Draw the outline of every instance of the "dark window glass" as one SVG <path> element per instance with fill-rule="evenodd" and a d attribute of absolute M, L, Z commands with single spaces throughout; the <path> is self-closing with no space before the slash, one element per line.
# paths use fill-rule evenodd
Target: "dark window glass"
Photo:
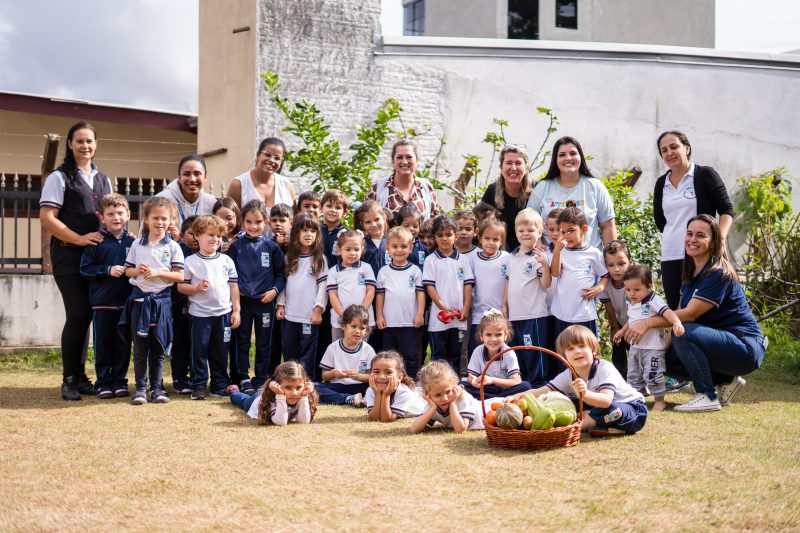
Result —
<path fill-rule="evenodd" d="M 420 36 L 424 35 L 424 0 L 417 0 L 417 1 L 404 5 L 404 35 L 409 36 Z"/>
<path fill-rule="evenodd" d="M 535 40 L 539 39 L 538 8 L 539 0 L 508 0 L 508 39 L 528 39 Z"/>
<path fill-rule="evenodd" d="M 578 29 L 577 8 L 578 0 L 556 0 L 556 12 L 555 24 L 557 28 Z"/>

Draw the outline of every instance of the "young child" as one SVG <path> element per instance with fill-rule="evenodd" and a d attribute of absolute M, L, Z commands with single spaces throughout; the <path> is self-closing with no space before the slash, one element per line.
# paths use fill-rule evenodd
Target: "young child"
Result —
<path fill-rule="evenodd" d="M 410 434 L 418 433 L 439 422 L 446 428 L 453 428 L 458 434 L 468 430 L 484 429 L 480 402 L 463 389 L 454 370 L 445 360 L 430 361 L 420 371 L 419 376 L 424 398 L 428 403 L 427 409 L 420 416 L 413 420 L 409 428 Z"/>
<path fill-rule="evenodd" d="M 402 356 L 409 376 L 415 380 L 419 365 L 420 347 L 419 328 L 424 325 L 425 298 L 425 290 L 422 283 L 422 272 L 419 267 L 411 263 L 409 255 L 412 243 L 412 233 L 401 226 L 390 229 L 387 238 L 387 250 L 391 257 L 391 263 L 381 268 L 377 278 L 376 299 L 376 325 L 383 333 L 383 350 L 397 350 Z"/>
<path fill-rule="evenodd" d="M 188 297 L 178 291 L 179 284 L 173 284 L 171 288 L 172 316 L 173 320 L 173 341 L 170 353 L 170 362 L 174 391 L 181 396 L 191 394 L 190 377 L 189 369 L 191 356 L 190 350 L 191 342 L 191 329 L 188 311 Z M 198 245 L 191 227 L 198 215 L 191 215 L 185 218 L 180 228 L 180 241 L 178 242 L 185 259 L 198 251 Z"/>
<path fill-rule="evenodd" d="M 422 214 L 413 203 L 402 207 L 397 213 L 395 221 L 396 225 L 407 229 L 410 233 L 412 237 L 412 247 L 407 260 L 421 269 L 428 254 L 428 248 L 421 243 L 418 238 L 423 220 Z"/>
<path fill-rule="evenodd" d="M 322 232 L 325 249 L 325 253 L 329 268 L 332 269 L 337 263 L 337 249 L 336 247 L 339 237 L 346 229 L 342 222 L 347 215 L 349 211 L 350 202 L 343 192 L 336 189 L 328 189 L 322 197 Z"/>
<path fill-rule="evenodd" d="M 385 235 L 387 227 L 387 220 L 385 211 L 375 200 L 365 200 L 355 212 L 355 218 L 356 228 L 362 230 L 365 234 L 365 250 L 363 256 L 363 260 L 372 266 L 374 276 L 376 276 L 382 267 L 386 265 L 391 259 L 386 259 L 386 244 Z"/>
<path fill-rule="evenodd" d="M 213 215 L 198 216 L 192 227 L 199 244 L 198 252 L 186 259 L 183 283 L 177 289 L 188 297 L 192 339 L 191 384 L 191 400 L 205 400 L 205 389 L 210 377 L 210 397 L 222 397 L 227 395 L 226 388 L 229 382 L 227 363 L 228 346 L 231 340 L 231 331 L 240 325 L 240 302 L 236 268 L 231 257 L 218 252 L 227 230 L 226 224 L 220 217 Z"/>
<path fill-rule="evenodd" d="M 666 388 L 664 377 L 666 344 L 658 328 L 650 328 L 639 341 L 630 347 L 627 380 L 630 385 L 640 392 L 646 389 L 654 396 L 655 401 L 653 409 L 661 412 L 666 406 L 664 399 Z M 652 273 L 649 268 L 643 265 L 632 265 L 626 271 L 623 277 L 628 303 L 628 322 L 613 336 L 613 342 L 618 343 L 624 336 L 630 325 L 655 316 L 664 316 L 672 325 L 672 332 L 677 336 L 682 336 L 685 329 L 675 312 L 671 310 L 663 299 L 652 291 Z"/>
<path fill-rule="evenodd" d="M 280 203 L 275 205 L 271 208 L 269 213 L 270 221 L 270 227 L 273 241 L 280 246 L 281 250 L 285 256 L 290 238 L 292 215 L 292 210 L 290 206 L 284 203 Z M 281 328 L 275 328 L 279 330 Z"/>
<path fill-rule="evenodd" d="M 343 334 L 343 327 L 340 319 L 343 315 L 344 310 L 351 305 L 359 305 L 369 309 L 369 326 L 374 326 L 375 322 L 372 307 L 376 283 L 372 268 L 369 264 L 361 261 L 361 257 L 364 245 L 364 240 L 361 234 L 354 230 L 346 230 L 340 234 L 336 247 L 337 254 L 340 258 L 340 263 L 330 268 L 328 273 L 327 284 L 328 297 L 332 308 L 330 319 L 332 340 L 339 340 Z"/>
<path fill-rule="evenodd" d="M 495 220 L 499 219 L 499 211 L 494 206 L 482 201 L 480 201 L 473 207 L 472 212 L 475 216 L 477 226 L 480 227 L 484 221 L 491 220 Z"/>
<path fill-rule="evenodd" d="M 184 220 L 180 228 L 181 236 L 179 243 L 185 258 L 186 257 L 197 252 L 199 248 L 199 246 L 192 230 L 192 225 L 197 217 L 197 215 L 191 215 Z"/>
<path fill-rule="evenodd" d="M 321 202 L 321 196 L 312 190 L 308 190 L 300 194 L 296 201 L 297 208 L 296 210 L 296 214 L 303 213 L 308 213 L 317 220 L 320 218 Z"/>
<path fill-rule="evenodd" d="M 553 345 L 550 328 L 551 324 L 550 313 L 546 303 L 547 291 L 551 283 L 550 267 L 545 253 L 537 247 L 543 231 L 543 222 L 539 213 L 529 207 L 519 212 L 515 219 L 515 233 L 520 246 L 508 257 L 507 284 L 504 299 L 504 309 L 513 326 L 514 338 L 512 345 L 538 346 L 551 349 Z M 518 356 L 522 379 L 534 385 L 544 384 L 554 371 L 548 355 L 538 351 L 527 350 Z"/>
<path fill-rule="evenodd" d="M 464 386 L 467 392 L 477 398 L 480 398 L 480 378 L 486 365 L 495 354 L 510 347 L 506 343 L 513 338 L 513 327 L 500 310 L 492 308 L 486 311 L 482 316 L 477 333 L 482 345 L 477 346 L 471 354 L 467 371 L 467 381 Z M 509 351 L 497 360 L 493 362 L 487 371 L 484 383 L 484 397 L 489 398 L 509 396 L 530 390 L 531 386 L 529 382 L 522 380 L 517 356 L 514 351 Z"/>
<path fill-rule="evenodd" d="M 239 207 L 233 199 L 228 197 L 223 197 L 218 199 L 213 208 L 212 213 L 220 217 L 224 222 L 226 226 L 226 233 L 223 239 L 223 243 L 221 249 L 222 253 L 227 253 L 229 247 L 235 240 L 241 228 L 241 212 Z"/>
<path fill-rule="evenodd" d="M 574 206 L 574 201 L 567 201 L 569 206 L 557 217 L 561 238 L 555 242 L 552 261 L 550 267 L 552 276 L 559 279 L 551 310 L 555 318 L 555 329 L 554 333 L 557 337 L 566 327 L 576 324 L 584 325 L 592 331 L 597 332 L 596 320 L 597 313 L 594 299 L 604 290 L 608 282 L 608 273 L 601 251 L 585 243 L 585 238 L 589 229 L 584 212 Z"/>
<path fill-rule="evenodd" d="M 477 234 L 477 225 L 476 218 L 472 211 L 464 210 L 459 210 L 455 213 L 454 218 L 457 227 L 456 248 L 460 254 L 470 257 L 475 254 L 479 250 L 475 243 L 475 239 Z"/>
<path fill-rule="evenodd" d="M 603 251 L 604 259 L 609 275 L 609 283 L 600 295 L 599 300 L 604 306 L 610 324 L 610 336 L 612 340 L 616 334 L 628 321 L 625 285 L 623 277 L 631 263 L 630 253 L 627 246 L 619 240 L 613 240 L 606 245 Z M 618 343 L 612 343 L 612 362 L 623 377 L 628 375 L 627 365 L 629 345 L 624 339 L 620 338 Z"/>
<path fill-rule="evenodd" d="M 507 282 L 506 278 L 509 253 L 504 250 L 506 237 L 506 231 L 505 224 L 496 220 L 487 220 L 481 224 L 478 234 L 481 247 L 476 253 L 470 257 L 471 266 L 475 280 L 475 286 L 473 290 L 473 302 L 471 323 L 468 340 L 468 353 L 472 354 L 479 342 L 476 336 L 478 326 L 485 312 L 493 308 L 502 309 Z"/>
<path fill-rule="evenodd" d="M 428 328 L 431 346 L 431 360 L 446 359 L 455 369 L 460 367 L 461 346 L 467 325 L 465 321 L 469 315 L 472 297 L 472 289 L 475 283 L 469 259 L 454 248 L 457 228 L 454 220 L 448 216 L 440 215 L 434 219 L 433 228 L 435 239 L 435 250 L 426 259 L 423 270 L 423 283 L 432 302 Z M 448 312 L 455 311 L 459 315 L 446 324 L 438 316 L 440 311 Z"/>
<path fill-rule="evenodd" d="M 425 400 L 416 392 L 414 381 L 406 374 L 402 356 L 397 351 L 389 350 L 380 352 L 372 359 L 368 383 L 370 388 L 366 391 L 365 399 L 370 421 L 390 422 L 400 418 L 420 416 L 425 411 Z"/>
<path fill-rule="evenodd" d="M 552 264 L 553 251 L 556 241 L 560 239 L 560 232 L 558 224 L 558 217 L 564 208 L 554 208 L 548 214 L 545 223 L 545 231 L 541 240 L 544 245 L 546 256 L 548 260 L 548 264 Z M 547 290 L 547 295 L 546 302 L 548 309 L 552 309 L 552 301 L 555 295 L 558 278 L 551 278 L 551 285 Z M 550 329 L 551 335 L 554 330 L 554 318 L 551 313 L 550 317 Z M 555 336 L 550 337 L 555 339 Z"/>
<path fill-rule="evenodd" d="M 316 412 L 319 399 L 313 384 L 309 379 L 302 365 L 295 361 L 288 361 L 279 365 L 270 379 L 253 396 L 238 392 L 231 394 L 231 402 L 244 410 L 249 418 L 255 419 L 265 425 L 270 424 L 284 426 L 291 422 L 306 424 L 312 422 Z"/>
<path fill-rule="evenodd" d="M 435 241 L 432 228 L 433 228 L 433 218 L 425 219 L 420 228 L 418 238 L 421 244 L 430 252 L 434 249 L 435 245 Z"/>
<path fill-rule="evenodd" d="M 342 317 L 343 337 L 330 344 L 325 351 L 320 365 L 323 381 L 315 385 L 322 404 L 365 406 L 364 395 L 368 386 L 370 364 L 375 355 L 373 348 L 364 341 L 369 331 L 369 314 L 366 307 L 359 305 L 351 305 L 345 309 Z"/>
<path fill-rule="evenodd" d="M 578 377 L 574 379 L 569 369 L 565 370 L 544 386 L 534 390 L 533 395 L 538 396 L 553 389 L 571 397 L 577 406 L 577 396 L 582 395 L 584 404 L 588 407 L 588 413 L 584 412 L 583 429 L 590 432 L 592 437 L 601 437 L 635 433 L 642 429 L 646 422 L 648 411 L 642 395 L 627 383 L 612 364 L 601 358 L 599 342 L 592 331 L 581 325 L 570 325 L 560 334 L 556 341 L 557 351 L 574 367 Z"/>
<path fill-rule="evenodd" d="M 168 403 L 169 399 L 163 387 L 162 377 L 164 356 L 173 341 L 170 290 L 171 285 L 183 281 L 184 258 L 179 245 L 167 235 L 167 229 L 177 212 L 175 205 L 166 198 L 157 196 L 149 199 L 143 204 L 143 233 L 141 238 L 134 241 L 125 260 L 125 273 L 133 287 L 117 327 L 125 339 L 133 339 L 133 355 L 136 391 L 130 402 L 135 405 L 147 404 L 148 376 L 150 388 L 150 400 L 155 403 Z"/>
<path fill-rule="evenodd" d="M 286 258 L 286 285 L 277 302 L 276 316 L 282 323 L 283 354 L 285 361 L 295 359 L 300 361 L 312 381 L 316 374 L 314 366 L 318 333 L 323 311 L 327 303 L 326 283 L 328 272 L 318 218 L 306 213 L 299 213 L 293 220 L 291 237 Z"/>
<path fill-rule="evenodd" d="M 113 193 L 100 198 L 98 206 L 104 228 L 101 232 L 104 240 L 97 245 L 85 247 L 81 258 L 80 272 L 83 277 L 90 280 L 89 300 L 93 311 L 94 351 L 97 380 L 95 384 L 98 399 L 120 398 L 129 396 L 127 376 L 130 359 L 131 344 L 117 334 L 116 327 L 131 291 L 131 286 L 125 275 L 125 260 L 133 241 L 126 228 L 130 215 L 129 206 L 124 196 Z"/>
<path fill-rule="evenodd" d="M 263 385 L 269 374 L 269 367 L 273 351 L 272 346 L 272 333 L 275 328 L 275 300 L 285 287 L 285 262 L 283 253 L 277 243 L 264 235 L 264 229 L 267 224 L 267 209 L 261 200 L 251 200 L 242 208 L 244 234 L 231 245 L 228 252 L 236 267 L 241 305 L 241 325 L 235 331 L 236 360 L 239 373 L 237 382 L 242 392 L 252 394 Z M 253 380 L 249 380 L 249 358 L 253 325 L 255 328 L 255 359 Z"/>

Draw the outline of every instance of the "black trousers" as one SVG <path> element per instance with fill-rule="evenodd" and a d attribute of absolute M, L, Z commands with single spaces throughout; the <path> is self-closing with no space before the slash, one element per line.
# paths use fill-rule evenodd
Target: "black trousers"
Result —
<path fill-rule="evenodd" d="M 683 260 L 673 260 L 671 261 L 661 262 L 662 278 L 665 298 L 668 305 L 672 310 L 677 310 L 680 302 L 680 292 L 682 268 Z"/>
<path fill-rule="evenodd" d="M 85 373 L 85 368 L 83 356 L 88 329 L 92 321 L 92 311 L 89 299 L 89 281 L 78 274 L 79 273 L 54 275 L 54 279 L 61 294 L 66 315 L 66 320 L 62 331 L 61 340 L 62 364 L 64 377 L 75 376 Z"/>

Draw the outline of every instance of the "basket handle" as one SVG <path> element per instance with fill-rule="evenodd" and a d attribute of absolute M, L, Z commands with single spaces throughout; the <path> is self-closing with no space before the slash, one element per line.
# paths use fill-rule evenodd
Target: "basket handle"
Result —
<path fill-rule="evenodd" d="M 515 346 L 500 351 L 491 358 L 485 365 L 480 378 L 480 398 L 482 410 L 485 419 L 486 413 L 484 387 L 485 376 L 491 364 L 496 360 L 508 352 L 513 351 L 527 350 L 540 351 L 556 358 L 562 362 L 570 371 L 575 379 L 578 377 L 577 373 L 574 368 L 564 357 L 557 353 L 546 348 L 535 346 Z M 579 409 L 578 420 L 583 420 L 583 395 L 579 395 Z"/>

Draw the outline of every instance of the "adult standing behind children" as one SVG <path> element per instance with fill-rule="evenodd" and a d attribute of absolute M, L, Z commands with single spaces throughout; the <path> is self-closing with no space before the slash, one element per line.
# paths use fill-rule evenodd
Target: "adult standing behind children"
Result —
<path fill-rule="evenodd" d="M 366 196 L 366 200 L 375 200 L 389 213 L 389 220 L 394 220 L 398 211 L 404 206 L 413 204 L 423 215 L 423 220 L 437 216 L 441 210 L 431 183 L 416 177 L 416 171 L 418 160 L 417 147 L 410 139 L 399 139 L 393 146 L 391 155 L 393 167 L 393 173 L 388 177 L 382 178 L 373 184 Z"/>
<path fill-rule="evenodd" d="M 553 148 L 550 165 L 544 178 L 538 182 L 530 196 L 528 206 L 539 212 L 544 220 L 552 209 L 566 207 L 568 201 L 575 201 L 575 206 L 582 210 L 586 217 L 588 229 L 585 240 L 590 245 L 602 251 L 603 244 L 617 238 L 614 206 L 609 193 L 604 184 L 592 175 L 587 165 L 581 145 L 575 138 L 567 136 L 557 140 Z"/>
<path fill-rule="evenodd" d="M 508 249 L 513 251 L 520 245 L 513 227 L 518 213 L 527 206 L 531 192 L 531 182 L 528 170 L 529 157 L 526 149 L 522 146 L 509 144 L 503 147 L 500 153 L 500 174 L 495 182 L 488 185 L 481 201 L 495 208 L 500 214 L 500 219 L 505 223 Z"/>
<path fill-rule="evenodd" d="M 96 151 L 97 141 L 94 127 L 85 121 L 73 125 L 68 131 L 64 162 L 46 178 L 40 200 L 40 218 L 42 226 L 53 236 L 50 246 L 54 278 L 63 300 L 66 316 L 61 338 L 63 377 L 61 392 L 63 400 L 81 400 L 80 394 L 95 394 L 94 388 L 85 373 L 85 362 L 82 357 L 88 327 L 92 320 L 92 307 L 89 299 L 90 281 L 82 277 L 79 272 L 82 253 L 86 246 L 96 246 L 103 241 L 99 216 L 99 199 L 112 192 L 110 180 L 100 171 L 92 161 Z"/>
<path fill-rule="evenodd" d="M 177 206 L 178 218 L 176 226 L 180 228 L 184 221 L 190 216 L 211 215 L 217 198 L 203 190 L 207 177 L 206 165 L 202 156 L 195 154 L 183 156 L 178 165 L 178 178 L 174 180 L 156 196 L 165 197 Z M 169 231 L 174 236 L 176 232 Z"/>
<path fill-rule="evenodd" d="M 673 309 L 677 309 L 680 298 L 681 272 L 684 255 L 684 236 L 689 219 L 699 214 L 707 214 L 713 217 L 719 216 L 719 227 L 724 246 L 724 241 L 732 224 L 734 211 L 724 183 L 718 173 L 712 168 L 691 163 L 692 148 L 686 134 L 675 130 L 662 133 L 659 137 L 657 143 L 660 155 L 670 169 L 657 179 L 653 195 L 654 218 L 656 225 L 662 234 L 661 243 L 661 266 L 664 291 L 668 305 Z"/>
<path fill-rule="evenodd" d="M 728 404 L 746 383 L 740 376 L 758 369 L 763 361 L 767 342 L 751 311 L 735 270 L 727 260 L 720 226 L 711 215 L 701 214 L 690 219 L 684 240 L 685 256 L 683 263 L 680 308 L 675 312 L 684 325 L 685 333 L 682 337 L 673 335 L 672 344 L 666 355 L 667 373 L 676 377 L 687 377 L 693 381 L 695 394 L 689 401 L 676 407 L 677 411 L 693 412 L 714 411 Z M 633 345 L 652 327 L 667 327 L 666 319 L 659 317 L 652 317 L 630 325 L 625 339 Z"/>
<path fill-rule="evenodd" d="M 261 200 L 268 209 L 279 203 L 294 205 L 296 193 L 294 187 L 289 180 L 278 174 L 282 167 L 286 151 L 286 147 L 282 140 L 274 137 L 269 137 L 262 140 L 257 150 L 254 168 L 234 178 L 229 185 L 225 196 L 233 198 L 240 207 L 252 200 Z"/>

